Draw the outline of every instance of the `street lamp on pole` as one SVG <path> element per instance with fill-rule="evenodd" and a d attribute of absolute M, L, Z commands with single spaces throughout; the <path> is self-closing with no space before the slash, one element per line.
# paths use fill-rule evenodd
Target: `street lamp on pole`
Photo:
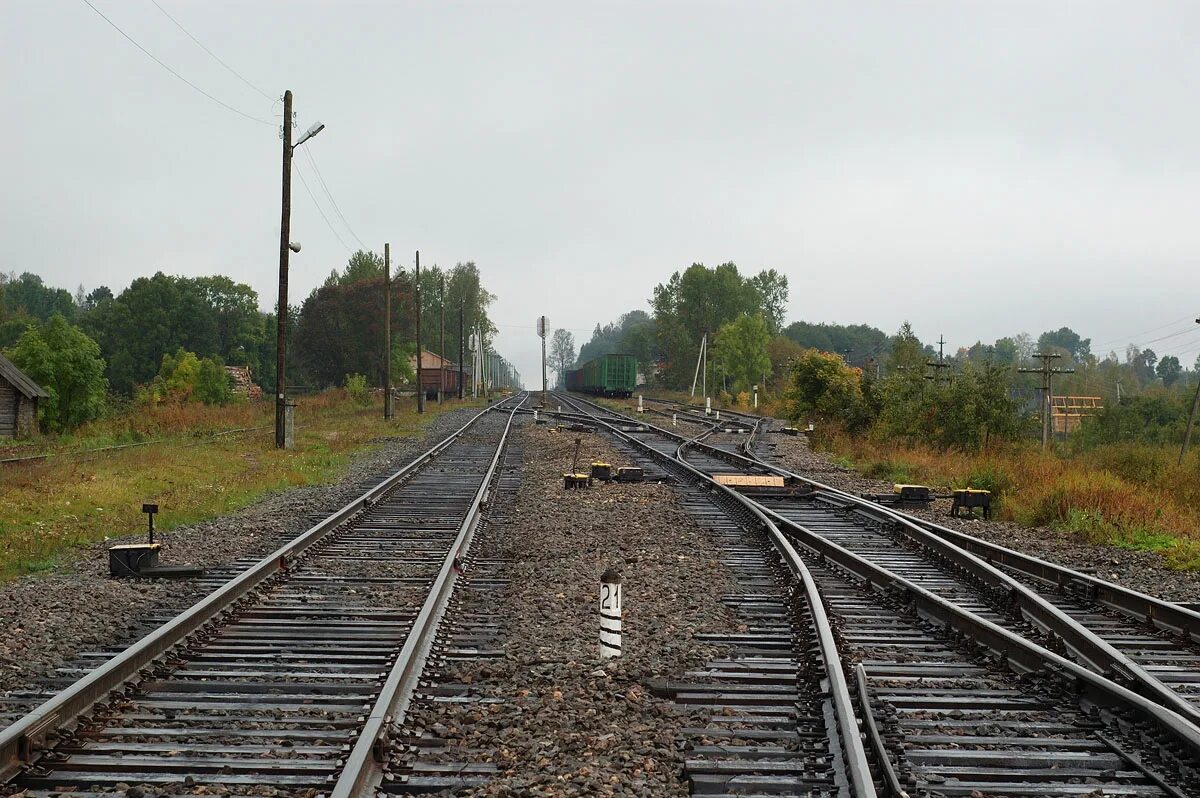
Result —
<path fill-rule="evenodd" d="M 276 448 L 292 448 L 290 424 L 286 423 L 290 409 L 286 400 L 286 380 L 285 376 L 286 334 L 288 307 L 287 300 L 289 255 L 291 251 L 300 252 L 300 245 L 290 241 L 291 163 L 294 149 L 323 130 L 325 125 L 318 123 L 312 125 L 294 145 L 291 138 L 293 93 L 289 90 L 284 92 L 284 120 L 282 132 L 283 144 L 282 197 L 277 325 L 277 356 L 275 442 Z"/>

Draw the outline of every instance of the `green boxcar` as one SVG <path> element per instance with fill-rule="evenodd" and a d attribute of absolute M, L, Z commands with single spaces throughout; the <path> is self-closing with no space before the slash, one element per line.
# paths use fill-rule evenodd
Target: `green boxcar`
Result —
<path fill-rule="evenodd" d="M 636 360 L 632 355 L 620 354 L 609 354 L 590 360 L 582 366 L 582 390 L 592 394 L 616 397 L 630 397 L 636 386 L 637 376 Z"/>

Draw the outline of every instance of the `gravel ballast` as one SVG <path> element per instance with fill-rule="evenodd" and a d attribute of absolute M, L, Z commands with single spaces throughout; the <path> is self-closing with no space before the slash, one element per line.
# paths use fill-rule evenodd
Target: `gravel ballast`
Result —
<path fill-rule="evenodd" d="M 53 570 L 0 585 L 0 688 L 6 692 L 25 685 L 66 663 L 80 651 L 128 644 L 149 630 L 146 617 L 164 618 L 184 610 L 214 586 L 210 580 L 120 580 L 108 578 L 106 547 L 119 542 L 137 542 L 145 539 L 140 534 L 91 545 Z M 478 408 L 463 408 L 438 415 L 418 436 L 381 439 L 375 449 L 353 459 L 343 479 L 329 485 L 296 488 L 277 493 L 234 514 L 173 530 L 161 535 L 163 564 L 194 564 L 212 568 L 228 567 L 237 559 L 259 559 L 291 537 L 310 527 L 316 518 L 336 510 L 362 492 L 364 484 L 392 472 L 406 464 L 479 412 Z"/>
<path fill-rule="evenodd" d="M 609 442 L 597 434 L 557 433 L 526 423 L 519 433 L 525 456 L 515 510 L 493 528 L 484 556 L 509 560 L 509 584 L 498 600 L 503 608 L 503 658 L 452 663 L 439 675 L 438 683 L 472 685 L 473 702 L 421 704 L 408 724 L 446 741 L 445 751 L 425 756 L 449 763 L 483 757 L 498 769 L 486 785 L 455 793 L 481 795 L 686 795 L 679 731 L 690 717 L 671 701 L 651 695 L 647 685 L 654 679 L 681 677 L 687 670 L 700 667 L 720 650 L 694 640 L 696 632 L 732 632 L 737 624 L 721 600 L 729 580 L 715 545 L 684 511 L 669 485 L 598 483 L 584 490 L 564 491 L 562 474 L 570 470 L 576 437 L 581 440 L 580 471 L 595 459 L 626 466 Z M 618 659 L 599 662 L 599 577 L 610 565 L 622 572 L 624 583 L 624 654 Z"/>
<path fill-rule="evenodd" d="M 1069 534 L 1046 527 L 1023 527 L 1012 522 L 951 517 L 949 499 L 938 499 L 925 509 L 906 509 L 910 514 L 958 531 L 1075 569 L 1093 573 L 1099 578 L 1170 601 L 1189 602 L 1200 601 L 1200 573 L 1169 569 L 1160 554 L 1090 543 Z M 893 487 L 891 483 L 864 477 L 835 463 L 830 455 L 812 450 L 805 437 L 771 434 L 767 439 L 776 444 L 775 453 L 781 465 L 794 472 L 830 486 L 856 495 L 890 493 Z M 947 494 L 952 486 L 931 486 L 940 494 Z"/>

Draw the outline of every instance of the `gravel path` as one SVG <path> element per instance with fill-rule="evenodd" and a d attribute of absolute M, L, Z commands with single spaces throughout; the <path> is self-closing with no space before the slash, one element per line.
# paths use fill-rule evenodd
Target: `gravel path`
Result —
<path fill-rule="evenodd" d="M 1045 527 L 1026 528 L 1011 522 L 958 519 L 950 517 L 950 500 L 937 500 L 928 509 L 906 510 L 913 515 L 968 534 L 1072 568 L 1094 573 L 1098 577 L 1166 600 L 1186 602 L 1200 601 L 1200 573 L 1173 570 L 1165 566 L 1163 557 L 1156 553 L 1083 542 L 1073 535 Z M 770 434 L 766 439 L 776 444 L 775 452 L 784 467 L 828 485 L 854 494 L 891 492 L 893 484 L 864 477 L 833 462 L 831 455 L 811 450 L 805 437 Z M 939 493 L 949 492 L 949 486 L 932 486 Z"/>
<path fill-rule="evenodd" d="M 586 490 L 564 492 L 561 475 L 570 468 L 576 436 L 582 441 L 581 464 L 600 458 L 616 466 L 624 463 L 601 435 L 560 434 L 526 424 L 519 434 L 526 453 L 516 508 L 491 538 L 495 549 L 482 555 L 513 560 L 510 584 L 501 600 L 506 616 L 503 659 L 458 663 L 442 674 L 441 683 L 474 684 L 476 697 L 503 699 L 495 703 L 464 703 L 421 707 L 411 723 L 449 741 L 443 761 L 461 761 L 467 750 L 487 752 L 499 775 L 469 795 L 687 795 L 679 731 L 690 717 L 670 701 L 652 696 L 645 685 L 654 678 L 680 678 L 687 669 L 700 667 L 719 650 L 693 641 L 695 632 L 732 632 L 734 618 L 721 602 L 728 576 L 714 545 L 683 510 L 670 486 L 598 484 Z M 624 572 L 624 657 L 601 664 L 598 660 L 598 580 L 608 565 Z"/>
<path fill-rule="evenodd" d="M 147 613 L 160 617 L 172 615 L 191 605 L 211 587 L 211 582 L 158 580 L 115 580 L 108 577 L 106 548 L 117 540 L 86 546 L 80 554 L 52 571 L 0 584 L 0 690 L 7 691 L 23 686 L 70 660 L 78 652 L 107 646 L 126 645 L 148 631 L 144 619 Z M 479 409 L 463 408 L 435 417 L 419 436 L 380 439 L 378 448 L 354 459 L 342 480 L 329 485 L 297 488 L 274 494 L 232 515 L 173 530 L 161 536 L 164 564 L 190 563 L 211 567 L 228 566 L 235 558 L 262 557 L 288 538 L 310 527 L 314 516 L 330 513 L 360 493 L 364 482 L 398 469 L 471 418 Z M 122 542 L 143 541 L 139 534 Z"/>

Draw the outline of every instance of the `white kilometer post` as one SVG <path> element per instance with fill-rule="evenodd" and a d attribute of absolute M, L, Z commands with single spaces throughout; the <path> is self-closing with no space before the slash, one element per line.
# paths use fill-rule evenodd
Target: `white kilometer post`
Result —
<path fill-rule="evenodd" d="M 622 577 L 616 570 L 610 567 L 601 575 L 600 598 L 600 659 L 615 658 L 621 656 L 622 626 L 621 616 L 622 604 Z"/>

